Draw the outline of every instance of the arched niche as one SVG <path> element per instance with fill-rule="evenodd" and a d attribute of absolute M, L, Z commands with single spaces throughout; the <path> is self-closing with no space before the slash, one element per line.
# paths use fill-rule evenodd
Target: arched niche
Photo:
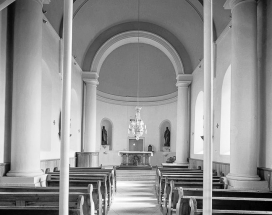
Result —
<path fill-rule="evenodd" d="M 107 132 L 107 145 L 109 145 L 109 150 L 112 150 L 113 146 L 112 148 L 112 140 L 113 128 L 113 124 L 110 119 L 104 118 L 103 120 L 102 118 L 100 129 L 100 145 L 102 145 L 102 129 L 104 125 Z"/>
<path fill-rule="evenodd" d="M 204 140 L 200 137 L 203 136 L 204 120 L 204 116 L 203 107 L 204 103 L 203 96 L 203 91 L 200 91 L 197 97 L 195 105 L 195 110 L 194 135 L 194 154 L 203 154 L 203 150 Z"/>
<path fill-rule="evenodd" d="M 51 149 L 51 130 L 53 126 L 53 120 L 51 119 L 52 111 L 52 84 L 50 71 L 48 66 L 44 60 L 42 60 L 42 76 L 41 97 L 41 143 L 40 145 L 41 151 L 50 151 Z"/>
<path fill-rule="evenodd" d="M 221 97 L 221 112 L 220 141 L 220 154 L 223 155 L 230 155 L 230 118 L 231 98 L 231 65 L 230 65 L 227 70 L 224 77 L 222 86 Z"/>
<path fill-rule="evenodd" d="M 77 151 L 78 149 L 77 145 L 78 147 L 80 144 L 80 139 L 81 137 L 79 132 L 80 126 L 80 119 L 81 119 L 79 110 L 80 110 L 79 104 L 80 104 L 77 93 L 75 89 L 72 89 L 71 92 L 71 100 L 70 121 L 70 149 Z"/>
<path fill-rule="evenodd" d="M 166 130 L 167 126 L 170 131 L 170 148 L 172 144 L 172 138 L 171 123 L 170 121 L 166 119 L 167 120 L 162 121 L 159 127 L 160 141 L 160 150 L 163 151 L 164 143 L 165 143 L 164 134 Z"/>

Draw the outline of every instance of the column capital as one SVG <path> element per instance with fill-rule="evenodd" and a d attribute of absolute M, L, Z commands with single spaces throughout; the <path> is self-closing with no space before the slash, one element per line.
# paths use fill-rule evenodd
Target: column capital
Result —
<path fill-rule="evenodd" d="M 188 87 L 191 83 L 191 81 L 177 81 L 176 86 L 179 87 Z"/>
<path fill-rule="evenodd" d="M 227 9 L 231 9 L 231 10 L 233 9 L 238 5 L 242 3 L 256 2 L 256 0 L 227 0 L 224 5 L 224 8 Z"/>
<path fill-rule="evenodd" d="M 188 87 L 191 83 L 193 79 L 193 75 L 189 74 L 180 74 L 176 76 L 177 81 L 176 86 L 179 87 Z"/>
<path fill-rule="evenodd" d="M 82 78 L 84 82 L 89 83 L 93 85 L 97 85 L 99 84 L 98 79 L 99 75 L 95 72 L 91 72 L 87 71 L 89 72 L 82 72 Z"/>

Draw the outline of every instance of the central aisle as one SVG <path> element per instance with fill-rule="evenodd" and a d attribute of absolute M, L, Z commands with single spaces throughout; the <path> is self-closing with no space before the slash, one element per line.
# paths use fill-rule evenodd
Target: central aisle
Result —
<path fill-rule="evenodd" d="M 132 171 L 126 170 L 117 170 L 117 192 L 114 198 L 110 209 L 107 215 L 134 215 L 138 214 L 159 215 L 163 215 L 160 211 L 159 205 L 158 205 L 154 187 L 155 183 L 155 171 L 153 170 L 148 171 L 148 170 L 139 171 L 131 170 Z"/>

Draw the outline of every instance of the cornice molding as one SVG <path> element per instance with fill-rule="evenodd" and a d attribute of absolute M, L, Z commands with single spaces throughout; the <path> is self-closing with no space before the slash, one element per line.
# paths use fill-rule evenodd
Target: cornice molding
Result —
<path fill-rule="evenodd" d="M 181 75 L 177 75 L 176 80 L 177 78 L 177 82 L 192 82 L 193 80 L 193 75 L 191 74 L 179 74 Z"/>
<path fill-rule="evenodd" d="M 113 95 L 102 92 L 97 90 L 97 98 L 98 100 L 103 102 L 112 104 L 119 105 L 136 106 L 139 102 L 139 105 L 144 106 L 154 106 L 163 105 L 176 102 L 177 100 L 177 92 L 172 93 L 167 95 L 154 97 L 146 97 L 138 98 L 138 102 L 136 97 L 126 97 Z"/>
<path fill-rule="evenodd" d="M 115 36 L 108 40 L 98 51 L 95 56 L 91 67 L 91 71 L 95 71 L 99 74 L 103 63 L 108 56 L 112 52 L 119 47 L 127 44 L 134 43 L 138 43 L 138 42 L 151 45 L 157 48 L 163 52 L 169 59 L 173 65 L 176 75 L 183 74 L 184 74 L 184 68 L 181 60 L 178 54 L 171 44 L 161 37 L 152 33 L 144 31 L 127 31 L 129 32 L 122 33 Z"/>

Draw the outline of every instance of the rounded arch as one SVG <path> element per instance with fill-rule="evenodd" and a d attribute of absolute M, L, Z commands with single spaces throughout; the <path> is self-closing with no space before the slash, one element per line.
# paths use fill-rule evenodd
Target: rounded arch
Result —
<path fill-rule="evenodd" d="M 100 132 L 101 130 L 100 135 L 101 135 L 100 137 L 100 141 L 101 143 L 100 144 L 102 145 L 102 130 L 103 126 L 104 126 L 107 132 L 107 145 L 109 145 L 109 149 L 112 150 L 113 146 L 113 140 L 112 142 L 113 136 L 113 125 L 112 121 L 108 118 L 104 118 L 101 120 L 100 127 Z"/>
<path fill-rule="evenodd" d="M 193 71 L 192 63 L 188 53 L 183 45 L 180 41 L 176 36 L 166 29 L 158 25 L 151 23 L 138 21 L 140 22 L 131 21 L 133 22 L 127 22 L 118 24 L 111 27 L 107 29 L 100 34 L 95 39 L 90 45 L 85 54 L 81 67 L 83 71 L 92 71 L 91 68 L 95 57 L 98 52 L 103 45 L 112 38 L 113 38 L 117 35 L 128 32 L 139 32 L 137 31 L 148 32 L 158 36 L 162 38 L 166 41 L 173 47 L 175 47 L 174 51 L 175 50 L 179 58 L 182 59 L 182 64 L 184 73 L 189 74 Z"/>
<path fill-rule="evenodd" d="M 171 121 L 167 119 L 166 119 L 162 121 L 159 126 L 160 142 L 160 150 L 163 151 L 164 144 L 165 142 L 164 137 L 164 133 L 167 127 L 169 128 L 170 132 L 170 148 L 171 146 L 172 133 L 171 130 Z"/>
<path fill-rule="evenodd" d="M 169 43 L 164 39 L 156 34 L 145 31 L 129 31 L 117 35 L 108 40 L 98 51 L 95 56 L 91 67 L 91 72 L 96 72 L 99 76 L 100 70 L 101 68 L 103 63 L 110 53 L 112 52 L 119 47 L 130 43 L 138 43 L 138 42 L 150 45 L 155 47 L 162 51 L 169 59 L 173 65 L 176 75 L 177 76 L 180 74 L 184 74 L 184 68 L 181 60 L 179 56 L 175 50 L 170 43 Z"/>
<path fill-rule="evenodd" d="M 224 77 L 222 85 L 221 98 L 221 124 L 220 129 L 220 154 L 223 155 L 230 155 L 230 123 L 231 103 L 231 65 L 230 65 L 227 70 Z"/>
<path fill-rule="evenodd" d="M 198 94 L 195 105 L 195 110 L 194 129 L 194 154 L 203 154 L 203 142 L 204 142 L 202 138 L 203 137 L 204 119 L 204 109 L 203 111 L 204 102 L 203 91 L 200 91 Z"/>

